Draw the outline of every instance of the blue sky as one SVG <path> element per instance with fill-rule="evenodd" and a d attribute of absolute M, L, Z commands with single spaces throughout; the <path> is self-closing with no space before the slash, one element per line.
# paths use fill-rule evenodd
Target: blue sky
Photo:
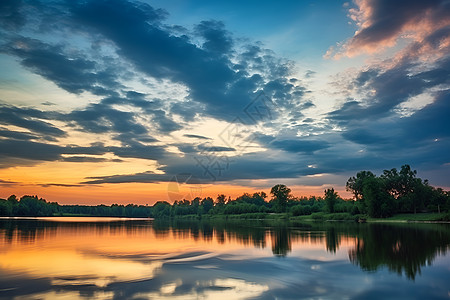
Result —
<path fill-rule="evenodd" d="M 106 195 L 121 197 L 132 189 L 130 197 L 154 201 L 167 199 L 167 184 L 179 177 L 190 178 L 185 185 L 203 185 L 206 193 L 266 190 L 276 183 L 287 183 L 298 194 L 320 194 L 331 185 L 344 194 L 345 181 L 361 169 L 376 172 L 409 164 L 434 185 L 450 188 L 449 125 L 450 5 L 445 1 L 391 1 L 373 0 L 337 1 L 228 1 L 224 2 L 196 1 L 3 1 L 0 5 L 0 181 L 3 198 L 9 194 L 36 193 L 59 202 L 68 194 L 97 203 Z"/>

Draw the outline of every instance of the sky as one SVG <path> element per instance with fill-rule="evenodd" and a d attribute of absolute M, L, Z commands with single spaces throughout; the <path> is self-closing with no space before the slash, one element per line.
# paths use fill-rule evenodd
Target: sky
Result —
<path fill-rule="evenodd" d="M 0 198 L 30 194 L 63 204 L 152 204 L 159 200 L 170 201 L 225 194 L 233 198 L 245 192 L 269 191 L 274 184 L 287 184 L 295 196 L 322 195 L 325 188 L 334 187 L 343 198 L 352 196 L 344 190 L 347 179 L 363 169 L 379 175 L 384 170 L 408 164 L 433 185 L 450 190 L 450 2 L 442 0 L 268 1 L 170 1 L 86 0 L 82 1 L 4 0 L 0 2 Z"/>

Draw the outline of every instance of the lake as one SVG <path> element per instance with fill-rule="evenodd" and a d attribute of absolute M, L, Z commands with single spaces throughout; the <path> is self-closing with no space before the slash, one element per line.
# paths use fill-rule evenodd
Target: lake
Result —
<path fill-rule="evenodd" d="M 0 299 L 270 299 L 450 299 L 450 224 L 363 224 L 341 223 L 305 224 L 280 222 L 271 224 L 260 221 L 167 221 L 138 219 L 91 218 L 31 218 L 27 219 L 0 219 Z"/>

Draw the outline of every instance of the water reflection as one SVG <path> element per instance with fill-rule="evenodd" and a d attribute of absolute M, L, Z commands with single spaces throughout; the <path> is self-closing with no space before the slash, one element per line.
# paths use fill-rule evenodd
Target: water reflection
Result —
<path fill-rule="evenodd" d="M 285 223 L 269 224 L 257 221 L 245 222 L 166 221 L 101 219 L 94 222 L 72 219 L 72 223 L 55 220 L 4 220 L 0 221 L 0 298 L 27 298 L 52 299 L 62 297 L 70 299 L 158 299 L 207 299 L 285 298 L 338 297 L 379 295 L 381 291 L 368 289 L 389 277 L 389 282 L 384 284 L 383 292 L 395 282 L 394 276 L 401 280 L 395 284 L 409 286 L 408 298 L 418 297 L 424 291 L 413 281 L 427 265 L 433 272 L 423 276 L 426 282 L 434 285 L 435 298 L 448 298 L 446 279 L 450 274 L 447 252 L 450 244 L 450 228 L 446 225 L 427 224 L 415 225 L 349 224 L 295 224 Z M 435 263 L 438 258 L 444 259 L 445 263 Z M 355 289 L 357 283 L 361 290 Z"/>
<path fill-rule="evenodd" d="M 349 253 L 350 260 L 365 270 L 374 271 L 385 265 L 390 271 L 398 273 L 400 275 L 404 274 L 408 278 L 414 280 L 417 274 L 421 274 L 422 267 L 432 264 L 436 256 L 445 254 L 449 248 L 450 242 L 450 233 L 447 226 L 390 226 L 381 224 L 376 226 L 367 226 L 359 228 L 358 237 L 355 247 Z"/>

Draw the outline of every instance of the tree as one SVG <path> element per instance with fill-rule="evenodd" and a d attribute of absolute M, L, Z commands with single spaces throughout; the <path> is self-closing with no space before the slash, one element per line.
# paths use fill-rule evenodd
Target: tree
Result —
<path fill-rule="evenodd" d="M 417 184 L 416 177 L 417 171 L 415 170 L 413 171 L 409 165 L 403 165 L 399 173 L 396 168 L 389 170 L 384 170 L 381 176 L 385 181 L 388 192 L 396 199 L 407 196 L 408 194 L 413 193 L 415 188 Z"/>
<path fill-rule="evenodd" d="M 346 185 L 346 190 L 352 192 L 354 195 L 356 200 L 362 200 L 363 196 L 363 189 L 364 181 L 369 178 L 375 178 L 375 176 L 372 172 L 368 171 L 361 171 L 356 174 L 356 177 L 350 177 L 347 182 Z"/>
<path fill-rule="evenodd" d="M 153 206 L 152 210 L 154 218 L 155 217 L 166 217 L 170 216 L 170 211 L 171 205 L 166 201 L 157 201 Z"/>
<path fill-rule="evenodd" d="M 12 205 L 8 202 L 10 201 L 3 200 L 5 199 L 0 199 L 0 216 L 11 216 L 12 214 Z"/>
<path fill-rule="evenodd" d="M 220 206 L 224 206 L 226 201 L 226 196 L 223 194 L 219 194 L 216 199 L 217 199 L 216 204 L 216 205 Z"/>
<path fill-rule="evenodd" d="M 336 193 L 332 187 L 331 189 L 329 189 L 325 190 L 325 199 L 327 206 L 328 211 L 331 213 L 335 212 L 334 208 L 336 203 L 338 199 L 338 196 L 337 191 Z"/>
<path fill-rule="evenodd" d="M 395 168 L 388 170 L 384 170 L 381 176 L 384 179 L 387 192 L 392 195 L 395 200 L 400 211 L 411 212 L 416 213 L 417 209 L 424 207 L 424 199 L 427 193 L 426 192 L 427 188 L 420 178 L 416 178 L 417 171 L 411 169 L 410 165 L 403 165 L 399 173 Z"/>
<path fill-rule="evenodd" d="M 278 184 L 274 186 L 273 186 L 270 193 L 274 196 L 273 197 L 275 211 L 280 212 L 284 212 L 286 209 L 286 205 L 287 201 L 290 196 L 291 190 L 286 185 Z"/>
<path fill-rule="evenodd" d="M 205 214 L 207 213 L 213 208 L 214 204 L 214 200 L 212 198 L 208 197 L 206 198 L 204 198 L 201 202 L 202 209 Z"/>
<path fill-rule="evenodd" d="M 370 217 L 386 217 L 391 216 L 394 210 L 394 205 L 393 198 L 386 190 L 385 182 L 382 178 L 378 178 L 374 177 L 372 178 L 367 178 L 364 182 L 363 188 L 363 192 L 364 200 L 367 206 L 367 211 Z"/>
<path fill-rule="evenodd" d="M 257 192 L 252 195 L 252 203 L 259 206 L 262 206 L 266 204 L 265 199 L 267 198 L 267 194 L 265 192 L 261 191 L 262 192 Z"/>

